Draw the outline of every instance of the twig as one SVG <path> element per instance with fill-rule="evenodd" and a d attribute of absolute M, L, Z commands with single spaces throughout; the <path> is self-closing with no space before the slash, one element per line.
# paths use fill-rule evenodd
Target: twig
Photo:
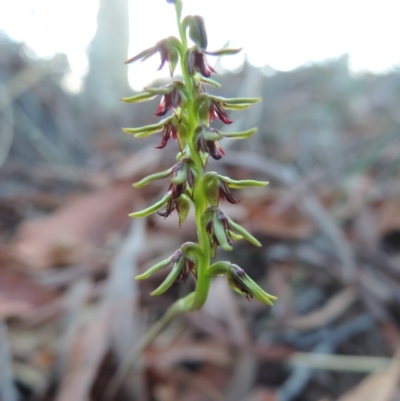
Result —
<path fill-rule="evenodd" d="M 293 367 L 306 367 L 311 369 L 339 371 L 360 372 L 373 372 L 388 368 L 392 362 L 391 358 L 380 357 L 362 356 L 336 355 L 311 353 L 295 352 L 288 360 L 289 365 Z"/>

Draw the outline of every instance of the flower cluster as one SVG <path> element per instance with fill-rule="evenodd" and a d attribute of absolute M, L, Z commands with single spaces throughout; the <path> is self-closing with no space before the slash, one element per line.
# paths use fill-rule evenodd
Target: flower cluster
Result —
<path fill-rule="evenodd" d="M 158 202 L 144 210 L 132 213 L 130 217 L 144 217 L 156 212 L 165 218 L 176 210 L 179 216 L 179 225 L 183 224 L 192 206 L 194 208 L 198 235 L 198 243 L 185 243 L 173 255 L 157 264 L 136 278 L 140 280 L 148 277 L 161 269 L 170 268 L 170 272 L 162 284 L 151 295 L 160 295 L 174 283 L 187 280 L 191 273 L 197 281 L 196 291 L 187 298 L 186 311 L 200 308 L 206 300 L 211 279 L 217 275 L 225 275 L 230 286 L 249 300 L 253 297 L 271 306 L 275 297 L 265 292 L 238 266 L 227 262 L 212 262 L 219 247 L 226 251 L 232 250 L 233 241 L 245 239 L 256 246 L 261 246 L 258 240 L 219 209 L 220 200 L 235 204 L 239 202 L 232 193 L 232 189 L 238 189 L 250 186 L 265 186 L 267 182 L 248 180 L 237 181 L 213 172 L 204 172 L 209 157 L 219 161 L 225 154 L 220 142 L 223 138 L 234 139 L 244 139 L 254 134 L 255 128 L 239 132 L 220 132 L 211 126 L 214 120 L 218 120 L 225 124 L 231 124 L 232 120 L 228 114 L 228 110 L 242 110 L 261 100 L 257 98 L 227 98 L 211 95 L 204 89 L 208 85 L 219 87 L 218 83 L 209 77 L 215 72 L 206 56 L 221 56 L 239 53 L 240 49 L 225 48 L 214 52 L 207 50 L 208 42 L 203 18 L 198 15 L 181 18 L 182 0 L 166 0 L 175 5 L 180 38 L 172 37 L 161 40 L 152 47 L 131 58 L 127 62 L 143 61 L 158 53 L 161 59 L 160 69 L 168 64 L 172 78 L 176 67 L 180 63 L 182 74 L 181 80 L 174 79 L 169 85 L 158 88 L 146 87 L 143 93 L 122 100 L 128 103 L 142 102 L 161 96 L 160 102 L 155 112 L 155 116 L 164 117 L 158 123 L 136 128 L 127 128 L 123 131 L 139 138 L 161 133 L 161 143 L 155 148 L 164 149 L 171 138 L 177 142 L 179 151 L 176 164 L 167 170 L 147 176 L 134 185 L 139 188 L 157 179 L 169 179 L 169 185 L 165 194 Z M 192 47 L 188 46 L 188 41 L 192 41 Z"/>

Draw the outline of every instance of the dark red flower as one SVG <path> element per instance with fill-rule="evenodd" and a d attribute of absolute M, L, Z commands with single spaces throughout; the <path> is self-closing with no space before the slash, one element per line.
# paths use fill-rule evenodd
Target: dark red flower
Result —
<path fill-rule="evenodd" d="M 225 154 L 221 146 L 218 141 L 218 138 L 222 138 L 218 131 L 212 128 L 203 126 L 199 126 L 196 130 L 197 136 L 197 150 L 201 151 L 205 153 L 209 153 L 210 156 L 216 160 L 219 160 Z"/>
<path fill-rule="evenodd" d="M 169 216 L 177 207 L 177 203 L 176 200 L 177 199 L 171 198 L 166 205 L 166 207 L 165 211 L 159 212 L 161 211 L 156 212 L 159 213 L 157 214 L 165 218 Z"/>
<path fill-rule="evenodd" d="M 229 187 L 224 181 L 220 180 L 219 181 L 219 196 L 218 200 L 220 199 L 224 199 L 228 201 L 229 203 L 236 204 L 240 202 L 240 201 L 234 198 L 231 192 Z"/>
<path fill-rule="evenodd" d="M 181 98 L 180 91 L 176 88 L 174 88 L 171 92 L 163 95 L 160 103 L 156 111 L 155 115 L 158 116 L 164 116 L 170 109 L 174 109 L 178 107 L 179 106 L 181 102 Z"/>
<path fill-rule="evenodd" d="M 197 150 L 201 151 L 205 153 L 209 153 L 210 156 L 216 160 L 219 160 L 225 154 L 221 146 L 218 141 L 208 140 L 207 140 L 202 136 L 200 135 L 197 141 Z"/>
<path fill-rule="evenodd" d="M 190 257 L 184 256 L 184 259 L 182 268 L 178 277 L 176 281 L 178 282 L 182 281 L 185 283 L 187 280 L 191 272 L 197 279 L 197 272 L 196 267 L 194 262 Z"/>
<path fill-rule="evenodd" d="M 233 264 L 229 274 L 228 279 L 233 286 L 240 291 L 241 291 L 245 298 L 249 301 L 254 297 L 250 291 L 250 290 L 246 284 L 246 281 L 247 275 L 245 271 L 237 265 Z"/>
<path fill-rule="evenodd" d="M 222 211 L 217 208 L 215 208 L 214 214 L 216 215 L 216 219 L 221 223 L 225 232 L 226 239 L 229 245 L 232 245 L 232 240 L 229 229 L 229 222 L 227 217 Z M 210 219 L 208 223 L 207 222 L 206 230 L 209 236 L 210 242 L 211 247 L 214 248 L 218 245 L 221 245 L 215 234 L 215 230 L 214 223 L 213 219 Z"/>
<path fill-rule="evenodd" d="M 162 140 L 160 144 L 160 145 L 154 147 L 158 149 L 164 149 L 167 144 L 167 143 L 171 137 L 176 140 L 178 140 L 177 131 L 178 133 L 177 127 L 170 121 L 163 127 L 162 136 Z"/>
<path fill-rule="evenodd" d="M 230 119 L 225 110 L 220 103 L 213 100 L 212 99 L 209 109 L 209 119 L 210 123 L 215 119 L 217 119 L 221 121 L 226 124 L 230 124 L 234 121 Z"/>
<path fill-rule="evenodd" d="M 125 64 L 128 64 L 139 60 L 143 61 L 147 59 L 157 53 L 159 53 L 161 61 L 160 65 L 158 70 L 162 69 L 166 62 L 168 62 L 170 69 L 171 77 L 178 61 L 179 54 L 178 50 L 180 43 L 178 39 L 172 36 L 158 42 L 153 46 L 143 51 L 131 58 L 126 61 Z"/>
<path fill-rule="evenodd" d="M 212 72 L 214 73 L 216 72 L 207 60 L 203 52 L 196 47 L 189 50 L 189 54 L 187 60 L 187 64 L 189 72 L 192 76 L 196 72 L 198 72 L 205 77 L 210 77 Z"/>
<path fill-rule="evenodd" d="M 166 210 L 162 212 L 156 212 L 161 216 L 166 218 L 173 212 L 171 211 L 177 210 L 179 215 L 180 210 L 179 209 L 182 205 L 178 198 L 185 192 L 186 188 L 186 176 L 183 181 L 178 183 L 171 182 L 168 189 L 172 196 L 170 200 L 166 203 Z M 172 174 L 173 178 L 177 177 L 177 175 L 182 169 L 186 168 L 183 162 L 179 162 L 173 167 Z"/>

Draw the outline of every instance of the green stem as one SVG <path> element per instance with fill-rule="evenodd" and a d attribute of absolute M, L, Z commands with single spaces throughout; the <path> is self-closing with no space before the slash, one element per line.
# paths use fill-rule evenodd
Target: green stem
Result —
<path fill-rule="evenodd" d="M 210 262 L 210 246 L 206 229 L 202 224 L 201 218 L 208 206 L 207 197 L 203 190 L 203 167 L 201 157 L 194 144 L 194 132 L 199 123 L 198 112 L 194 106 L 194 99 L 198 91 L 187 68 L 186 57 L 188 49 L 186 33 L 181 21 L 181 5 L 178 0 L 175 5 L 177 21 L 182 46 L 180 56 L 180 61 L 183 79 L 189 95 L 186 108 L 188 123 L 187 141 L 190 155 L 194 163 L 197 177 L 193 190 L 193 203 L 195 210 L 195 215 L 199 245 L 202 250 L 198 260 L 197 273 L 197 284 L 193 304 L 191 310 L 199 309 L 203 306 L 207 298 L 210 284 L 210 279 L 207 274 Z"/>

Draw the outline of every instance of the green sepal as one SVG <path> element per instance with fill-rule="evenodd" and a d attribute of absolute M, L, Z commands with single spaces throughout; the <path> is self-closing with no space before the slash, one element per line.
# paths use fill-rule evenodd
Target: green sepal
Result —
<path fill-rule="evenodd" d="M 212 86 L 216 88 L 220 88 L 221 86 L 222 85 L 218 82 L 210 78 L 205 77 L 200 74 L 199 73 L 200 77 L 200 81 L 205 84 Z"/>
<path fill-rule="evenodd" d="M 236 292 L 244 296 L 249 300 L 253 297 L 263 303 L 273 306 L 273 301 L 278 298 L 266 292 L 253 280 L 245 273 L 245 271 L 238 266 L 233 264 L 232 263 L 230 268 L 226 274 L 229 286 Z"/>
<path fill-rule="evenodd" d="M 130 97 L 122 98 L 121 100 L 127 103 L 137 103 L 150 100 L 154 98 L 156 96 L 152 93 L 148 92 L 146 92 Z"/>
<path fill-rule="evenodd" d="M 261 101 L 263 99 L 259 98 L 226 98 L 218 96 L 208 95 L 209 98 L 217 102 L 222 103 L 225 105 L 230 105 L 253 104 Z"/>
<path fill-rule="evenodd" d="M 176 175 L 171 179 L 171 183 L 176 184 L 181 184 L 185 182 L 187 178 L 187 166 L 183 163 L 185 162 L 181 162 L 182 164 L 180 168 L 176 170 Z"/>
<path fill-rule="evenodd" d="M 201 77 L 202 77 L 200 73 L 196 73 L 193 75 L 193 79 L 195 84 L 196 89 L 198 87 L 201 81 Z"/>
<path fill-rule="evenodd" d="M 224 103 L 224 108 L 227 110 L 231 110 L 235 111 L 244 110 L 248 108 L 253 104 L 251 103 L 237 103 L 233 104 L 229 103 Z"/>
<path fill-rule="evenodd" d="M 189 36 L 192 41 L 201 49 L 206 49 L 208 44 L 207 36 L 207 32 L 206 32 L 204 20 L 201 16 L 196 15 L 194 16 L 189 16 L 185 17 L 182 23 L 184 27 L 189 27 Z"/>
<path fill-rule="evenodd" d="M 213 217 L 213 228 L 215 236 L 217 239 L 219 244 L 223 250 L 228 251 L 230 251 L 234 248 L 229 244 L 227 235 L 225 231 L 224 225 L 222 223 L 217 217 L 217 213 L 215 213 Z"/>
<path fill-rule="evenodd" d="M 150 125 L 137 128 L 123 128 L 122 131 L 128 134 L 134 135 L 137 139 L 138 138 L 146 137 L 159 132 L 163 130 L 163 126 L 157 126 L 160 124 L 153 124 L 154 128 L 150 129 Z"/>
<path fill-rule="evenodd" d="M 205 188 L 205 192 L 208 198 L 209 202 L 211 206 L 216 206 L 218 205 L 219 195 L 219 184 L 218 179 L 216 174 L 214 173 L 216 175 L 212 176 L 208 176 L 206 180 L 204 176 L 204 181 L 203 181 Z"/>
<path fill-rule="evenodd" d="M 149 48 L 144 50 L 133 57 L 124 62 L 125 64 L 129 64 L 139 60 L 144 61 L 150 57 L 158 52 L 162 51 L 163 47 L 166 47 L 168 51 L 168 60 L 171 56 L 171 51 L 175 51 L 179 52 L 181 45 L 180 41 L 175 37 L 171 36 L 158 42 L 153 46 Z"/>
<path fill-rule="evenodd" d="M 234 231 L 229 230 L 229 234 L 232 239 L 232 240 L 237 241 L 244 239 L 242 238 L 244 237 L 240 235 L 233 232 Z"/>
<path fill-rule="evenodd" d="M 201 218 L 201 222 L 203 227 L 206 227 L 208 223 L 213 217 L 216 210 L 216 208 L 214 207 L 208 207 L 204 212 Z"/>
<path fill-rule="evenodd" d="M 168 61 L 170 72 L 171 77 L 173 76 L 174 72 L 179 61 L 179 52 L 175 47 L 171 47 L 169 50 L 169 54 Z"/>
<path fill-rule="evenodd" d="M 200 158 L 203 166 L 206 166 L 208 158 L 208 155 L 210 154 L 206 153 L 200 152 Z"/>
<path fill-rule="evenodd" d="M 243 49 L 241 48 L 225 48 L 215 51 L 203 51 L 208 55 L 215 56 L 234 55 L 238 53 Z"/>
<path fill-rule="evenodd" d="M 230 188 L 241 189 L 247 187 L 261 187 L 265 186 L 269 184 L 268 182 L 264 182 L 253 180 L 234 180 L 228 177 L 224 176 L 218 175 L 218 178 L 226 183 L 227 183 Z"/>
<path fill-rule="evenodd" d="M 229 224 L 230 228 L 231 228 L 239 234 L 248 241 L 254 245 L 258 247 L 261 247 L 261 243 L 244 228 L 238 224 L 233 221 L 228 217 Z"/>
<path fill-rule="evenodd" d="M 176 88 L 172 85 L 170 85 L 166 86 L 157 88 L 153 87 L 144 87 L 145 90 L 150 93 L 154 95 L 164 95 L 169 94 Z"/>
<path fill-rule="evenodd" d="M 253 135 L 257 130 L 257 128 L 253 128 L 245 131 L 235 132 L 224 132 L 220 135 L 222 136 L 229 139 L 245 139 Z"/>
<path fill-rule="evenodd" d="M 222 136 L 218 131 L 211 128 L 209 129 L 206 127 L 202 126 L 203 128 L 201 132 L 201 133 L 206 140 L 209 141 L 216 141 L 222 139 Z"/>
<path fill-rule="evenodd" d="M 143 210 L 137 212 L 131 213 L 127 216 L 132 217 L 145 217 L 155 212 L 168 202 L 171 199 L 172 195 L 169 191 L 163 198 L 151 206 Z"/>
<path fill-rule="evenodd" d="M 150 57 L 155 54 L 158 50 L 157 45 L 154 46 L 149 48 L 142 51 L 133 57 L 125 61 L 124 64 L 129 64 L 139 60 L 142 59 L 142 61 Z"/>
<path fill-rule="evenodd" d="M 182 257 L 176 262 L 175 262 L 170 272 L 166 278 L 160 286 L 149 294 L 152 296 L 157 296 L 162 294 L 170 288 L 176 281 L 182 269 L 184 261 L 184 257 Z"/>
<path fill-rule="evenodd" d="M 150 276 L 166 267 L 171 263 L 171 255 L 170 257 L 162 261 L 161 261 L 150 268 L 145 272 L 135 277 L 136 280 L 143 280 L 149 278 Z"/>
<path fill-rule="evenodd" d="M 263 303 L 273 306 L 273 301 L 277 300 L 277 297 L 270 294 L 266 292 L 252 279 L 247 274 L 245 280 L 247 285 L 251 290 L 251 292 L 254 298 Z"/>
<path fill-rule="evenodd" d="M 209 118 L 210 113 L 209 112 L 210 100 L 207 95 L 203 94 L 200 94 L 195 98 L 194 103 L 194 109 L 198 111 L 199 119 L 201 123 L 208 124 Z"/>
<path fill-rule="evenodd" d="M 177 50 L 178 51 L 180 51 L 182 46 L 180 40 L 174 36 L 170 36 L 166 39 L 164 39 L 168 48 L 168 49 L 173 48 Z"/>
<path fill-rule="evenodd" d="M 163 179 L 167 177 L 171 174 L 173 167 L 161 172 L 155 173 L 145 177 L 141 180 L 133 184 L 133 187 L 137 188 L 141 188 L 145 186 L 151 182 L 159 179 Z"/>
<path fill-rule="evenodd" d="M 159 132 L 163 130 L 164 126 L 170 122 L 174 117 L 175 116 L 171 116 L 169 117 L 164 119 L 155 124 L 134 128 L 123 128 L 122 130 L 126 133 L 134 135 L 136 138 L 140 138 L 148 136 Z"/>
<path fill-rule="evenodd" d="M 175 201 L 177 205 L 176 209 L 177 209 L 178 214 L 179 218 L 179 227 L 183 224 L 187 217 L 190 209 L 191 201 L 190 203 L 190 198 L 184 194 L 181 194 Z"/>

